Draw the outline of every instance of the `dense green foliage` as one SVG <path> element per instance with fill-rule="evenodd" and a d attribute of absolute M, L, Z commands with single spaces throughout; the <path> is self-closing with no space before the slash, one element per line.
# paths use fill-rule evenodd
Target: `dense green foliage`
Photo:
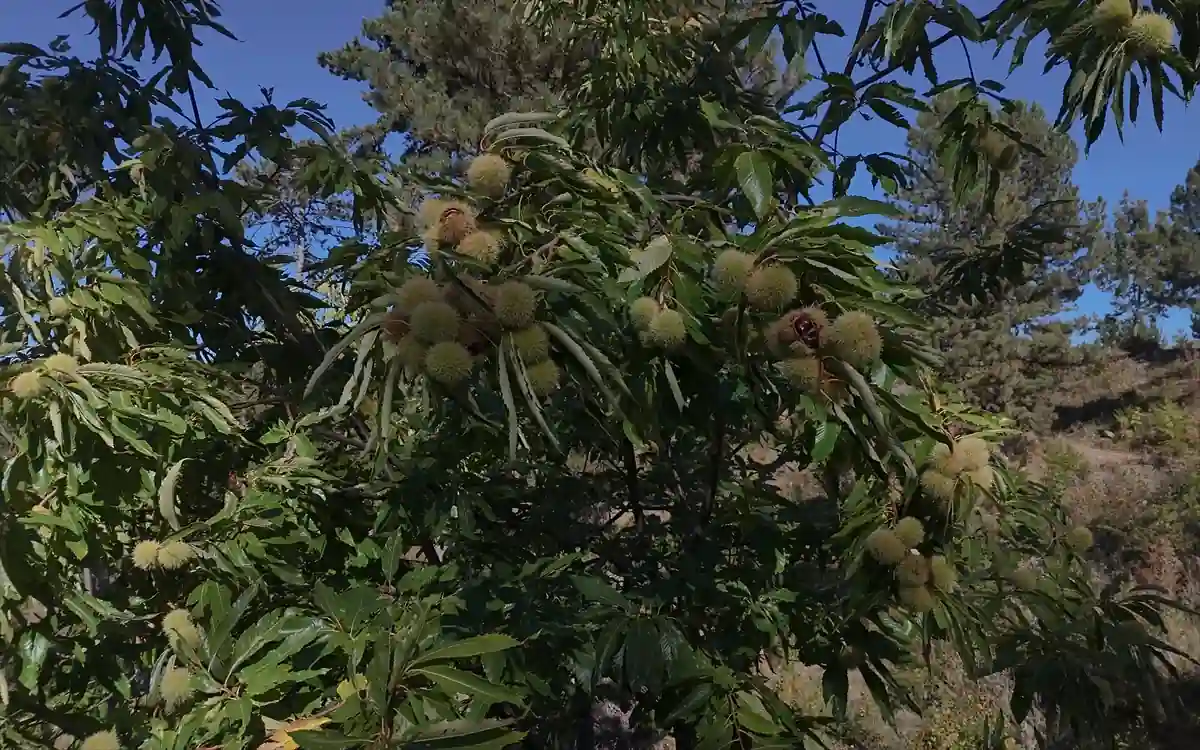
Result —
<path fill-rule="evenodd" d="M 572 39 L 567 21 L 556 20 L 553 34 L 542 34 L 524 18 L 520 0 L 471 0 L 450 6 L 439 0 L 387 3 L 383 15 L 365 22 L 362 37 L 320 56 L 321 64 L 338 76 L 369 86 L 368 102 L 380 115 L 375 123 L 349 131 L 360 149 L 377 151 L 391 134 L 403 134 L 403 150 L 390 169 L 401 178 L 400 185 L 411 188 L 409 174 L 463 176 L 467 159 L 478 153 L 486 124 L 495 117 L 513 111 L 556 111 L 563 105 L 565 93 L 595 61 L 601 37 Z M 750 16 L 756 3 L 745 0 L 679 0 L 661 5 L 660 29 L 684 27 L 699 11 L 732 22 Z M 768 97 L 790 93 L 795 82 L 777 71 L 772 52 L 778 54 L 780 44 L 774 39 L 759 52 L 738 61 L 744 84 Z M 421 198 L 420 190 L 408 189 L 392 219 L 411 230 L 413 221 L 405 221 Z"/>
<path fill-rule="evenodd" d="M 1105 318 L 1101 329 L 1105 336 L 1131 349 L 1153 347 L 1159 343 L 1158 320 L 1171 308 L 1191 308 L 1195 329 L 1200 311 L 1196 307 L 1200 294 L 1200 200 L 1200 172 L 1193 167 L 1172 193 L 1169 208 L 1152 215 L 1146 202 L 1123 197 L 1115 211 L 1111 227 L 1089 255 L 1088 263 L 1100 288 L 1113 294 L 1115 302 L 1113 311 Z"/>
<path fill-rule="evenodd" d="M 1184 179 L 1171 194 L 1170 215 L 1172 223 L 1172 246 L 1174 250 L 1168 256 L 1162 272 L 1168 281 L 1170 294 L 1168 298 L 1174 305 L 1186 305 L 1191 308 L 1192 336 L 1200 339 L 1200 160 L 1196 166 L 1189 170 Z"/>
<path fill-rule="evenodd" d="M 1020 134 L 1026 148 L 1003 173 L 994 206 L 987 210 L 982 197 L 957 202 L 933 153 L 939 139 L 935 113 L 926 117 L 928 126 L 910 133 L 912 189 L 900 191 L 906 221 L 880 230 L 895 240 L 898 269 L 904 278 L 930 294 L 925 302 L 939 347 L 944 352 L 943 375 L 951 382 L 960 386 L 971 399 L 992 412 L 1004 411 L 1026 421 L 1045 423 L 1046 395 L 1066 367 L 1077 363 L 1080 352 L 1071 346 L 1071 336 L 1083 328 L 1079 322 L 1053 318 L 1068 312 L 1081 295 L 1086 277 L 1078 256 L 1093 245 L 1099 231 L 1098 206 L 1084 206 L 1071 179 L 1078 151 L 1068 136 L 1052 130 L 1039 109 L 1022 107 L 1002 116 L 1002 120 Z M 1000 245 L 1024 233 L 1039 237 L 1042 256 L 1038 264 L 1011 284 L 984 298 L 962 299 L 954 288 L 939 288 L 945 256 Z M 1006 149 L 1012 141 L 994 139 L 986 147 Z"/>
<path fill-rule="evenodd" d="M 30 45 L 9 44 L 3 77 L 4 273 L 0 278 L 6 460 L 0 487 L 0 733 L 7 747 L 160 748 L 610 747 L 649 744 L 668 732 L 686 747 L 790 747 L 820 741 L 823 720 L 787 707 L 756 671 L 760 659 L 779 655 L 825 668 L 825 697 L 842 711 L 853 671 L 887 712 L 910 703 L 895 668 L 940 642 L 958 652 L 974 678 L 1003 671 L 1014 677 L 1011 713 L 1020 722 L 1036 707 L 1050 731 L 1104 744 L 1118 683 L 1131 711 L 1154 710 L 1171 669 L 1160 616 L 1172 603 L 1152 588 L 1097 587 L 1081 557 L 1092 535 L 1072 526 L 1055 497 L 1007 465 L 991 446 L 1007 430 L 940 391 L 919 289 L 883 273 L 871 253 L 886 240 L 845 220 L 898 214 L 890 205 L 844 194 L 855 167 L 900 187 L 902 164 L 883 154 L 841 159 L 827 142 L 862 107 L 907 126 L 901 111 L 926 112 L 931 94 L 953 90 L 937 150 L 955 200 L 997 201 L 1001 174 L 972 144 L 993 130 L 1020 137 L 982 98 L 999 84 L 963 79 L 917 93 L 888 77 L 921 64 L 929 77 L 946 38 L 974 45 L 1050 34 L 1058 63 L 1090 81 L 1066 90 L 1061 125 L 1083 118 L 1092 138 L 1139 74 L 1158 113 L 1165 92 L 1191 95 L 1200 36 L 1199 14 L 1159 2 L 1182 33 L 1177 46 L 1156 46 L 1137 24 L 1111 38 L 1078 34 L 1091 5 L 1006 2 L 981 18 L 955 3 L 866 3 L 852 58 L 786 107 L 746 74 L 771 34 L 793 62 L 839 29 L 809 4 L 761 3 L 743 20 L 700 13 L 681 22 L 673 1 L 532 1 L 518 5 L 531 48 L 590 49 L 587 59 L 564 69 L 557 112 L 482 113 L 457 136 L 480 155 L 460 169 L 387 171 L 378 152 L 337 137 L 311 101 L 253 108 L 224 99 L 225 116 L 208 125 L 175 104 L 203 80 L 190 55 L 193 34 L 216 29 L 211 2 L 146 0 L 82 6 L 95 20 L 107 57 L 91 64 Z M 284 257 L 253 246 L 245 224 L 296 198 L 342 200 L 354 235 L 291 278 Z M 944 282 L 977 297 L 1017 283 L 1046 240 L 1028 233 L 949 261 Z M 822 476 L 826 496 L 808 504 L 781 496 L 771 480 L 784 463 Z M 152 47 L 167 50 L 165 75 L 143 79 L 127 64 Z M 838 195 L 819 205 L 803 199 L 832 171 Z M 749 459 L 745 447 L 766 441 L 778 456 L 768 465 Z M 1009 726 L 998 715 L 984 738 L 997 747 Z M 420 194 L 415 223 L 392 217 Z M 433 260 L 428 273 L 407 262 L 422 247 Z"/>

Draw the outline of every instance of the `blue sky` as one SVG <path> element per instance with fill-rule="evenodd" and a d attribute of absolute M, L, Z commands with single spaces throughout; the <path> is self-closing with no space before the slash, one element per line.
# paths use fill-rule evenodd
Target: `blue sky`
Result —
<path fill-rule="evenodd" d="M 340 127 L 373 120 L 372 110 L 362 100 L 362 88 L 327 74 L 316 62 L 316 53 L 338 47 L 359 33 L 363 19 L 379 15 L 385 0 L 223 0 L 223 22 L 240 40 L 232 41 L 213 35 L 198 53 L 199 60 L 219 88 L 249 103 L 260 101 L 259 86 L 274 87 L 277 103 L 306 96 L 328 104 L 328 113 Z M 1074 176 L 1085 201 L 1103 196 L 1113 205 L 1126 190 L 1157 208 L 1166 207 L 1170 193 L 1200 156 L 1200 111 L 1169 101 L 1164 133 L 1157 132 L 1147 105 L 1137 125 L 1127 129 L 1123 145 L 1111 126 L 1087 157 L 1081 159 Z M 76 18 L 58 20 L 57 15 L 74 4 L 74 0 L 22 0 L 0 4 L 0 26 L 5 41 L 49 42 L 56 34 L 69 34 L 77 52 L 85 57 L 95 48 L 85 37 L 90 25 Z M 1008 77 L 1007 54 L 993 61 L 989 50 L 972 54 L 976 75 L 1001 80 L 1008 86 L 1007 95 L 1039 102 L 1052 114 L 1056 112 L 1065 75 L 1060 71 L 1042 75 L 1040 50 L 1030 49 L 1025 66 Z M 845 151 L 903 150 L 903 133 L 888 124 L 858 121 L 844 128 L 839 145 Z M 966 65 L 962 50 L 949 48 L 938 59 L 940 72 L 947 79 L 965 75 Z M 856 3 L 823 0 L 818 4 L 852 33 Z M 1103 294 L 1091 289 L 1079 306 L 1080 314 L 1102 313 L 1108 302 Z M 845 44 L 822 40 L 827 61 L 844 56 Z M 1168 332 L 1185 329 L 1187 316 L 1180 311 L 1163 323 Z M 870 193 L 870 184 L 865 180 L 855 186 L 860 193 Z M 985 5 L 977 1 L 964 3 L 977 9 Z"/>

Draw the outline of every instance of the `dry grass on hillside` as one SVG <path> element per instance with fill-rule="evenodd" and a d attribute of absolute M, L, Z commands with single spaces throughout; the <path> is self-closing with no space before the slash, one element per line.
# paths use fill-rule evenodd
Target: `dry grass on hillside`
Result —
<path fill-rule="evenodd" d="M 1125 355 L 1112 355 L 1094 364 L 1063 373 L 1057 393 L 1051 395 L 1056 415 L 1054 432 L 1112 427 L 1117 415 L 1130 408 L 1143 408 L 1154 403 L 1169 402 L 1200 409 L 1200 360 L 1185 356 L 1178 356 L 1159 363 L 1142 361 Z"/>
<path fill-rule="evenodd" d="M 1075 519 L 1092 527 L 1098 537 L 1094 557 L 1098 579 L 1127 575 L 1140 582 L 1160 585 L 1192 606 L 1200 606 L 1200 362 L 1193 360 L 1151 364 L 1116 356 L 1105 363 L 1068 374 L 1054 400 L 1058 426 L 1051 434 L 1027 436 L 1011 457 L 1042 480 L 1062 487 Z M 1011 685 L 1003 677 L 979 683 L 968 681 L 954 655 L 936 650 L 931 664 L 910 668 L 904 675 L 923 710 L 920 716 L 904 712 L 893 727 L 881 718 L 861 680 L 851 680 L 849 719 L 839 726 L 839 750 L 971 750 L 982 747 L 978 734 L 982 722 L 1006 706 Z M 1200 672 L 1178 685 L 1180 712 L 1152 726 L 1131 729 L 1120 745 L 1129 750 L 1192 750 L 1200 746 Z M 770 676 L 787 701 L 808 713 L 829 715 L 822 701 L 820 667 L 787 664 Z M 1180 613 L 1170 618 L 1170 640 L 1180 649 L 1200 660 L 1200 620 Z M 820 494 L 819 485 L 806 474 L 786 466 L 777 474 L 781 492 L 806 496 Z M 1036 748 L 1032 725 L 1014 728 L 1020 748 Z M 766 463 L 775 456 L 763 447 L 755 457 Z"/>

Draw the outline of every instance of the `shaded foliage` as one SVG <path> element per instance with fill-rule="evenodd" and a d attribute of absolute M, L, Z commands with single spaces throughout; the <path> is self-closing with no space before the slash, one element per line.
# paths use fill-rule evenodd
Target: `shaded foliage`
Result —
<path fill-rule="evenodd" d="M 794 105 L 808 123 L 785 120 L 742 68 L 773 32 L 793 63 L 838 28 L 808 5 L 764 4 L 745 20 L 707 17 L 668 35 L 671 2 L 534 2 L 519 7 L 535 39 L 595 46 L 564 87 L 562 111 L 504 113 L 478 126 L 478 158 L 464 171 L 409 170 L 399 186 L 374 152 L 349 149 L 309 100 L 251 108 L 228 98 L 216 123 L 153 120 L 134 111 L 125 137 L 90 135 L 121 157 L 96 162 L 87 195 L 52 182 L 47 165 L 28 175 L 48 196 L 4 225 L 2 420 L 11 444 L 0 487 L 0 730 L 7 746 L 309 748 L 630 746 L 671 734 L 688 747 L 791 746 L 819 740 L 824 720 L 789 709 L 755 672 L 763 653 L 825 667 L 825 697 L 843 713 L 851 670 L 859 674 L 887 715 L 912 702 L 894 675 L 905 654 L 946 642 L 978 676 L 1011 670 L 1018 721 L 1036 707 L 1084 743 L 1108 744 L 1113 684 L 1135 711 L 1152 710 L 1171 671 L 1161 618 L 1174 604 L 1150 587 L 1096 589 L 1081 556 L 1090 538 L 1044 490 L 995 456 L 990 444 L 1007 433 L 994 418 L 938 396 L 920 291 L 878 269 L 872 251 L 886 240 L 846 220 L 895 212 L 887 205 L 843 193 L 817 206 L 796 199 L 834 164 L 826 139 L 860 107 L 928 109 L 917 91 L 847 78 L 880 54 L 891 72 L 921 62 L 931 71 L 936 43 L 909 23 L 915 11 L 866 5 L 847 75 L 821 74 L 814 99 Z M 188 91 L 192 34 L 209 25 L 209 3 L 88 3 L 110 55 L 135 57 L 146 44 L 168 51 L 167 78 L 139 80 L 139 92 Z M 295 278 L 246 241 L 246 224 L 294 197 L 345 197 L 353 234 Z M 991 116 L 966 82 L 943 138 L 955 196 L 966 201 L 999 179 L 965 144 Z M 786 462 L 823 477 L 825 499 L 807 506 L 776 492 L 771 466 L 746 460 L 743 448 L 766 440 Z M 958 5 L 933 19 L 972 42 L 992 40 L 1023 10 L 1002 4 L 984 23 Z M 76 62 L 9 45 L 28 98 L 43 96 L 41 65 L 78 71 Z M 231 173 L 244 160 L 292 171 L 286 183 Z M 872 153 L 860 163 L 882 176 L 903 175 L 896 160 Z M 415 225 L 388 219 L 418 194 L 422 200 Z M 16 115 L 4 149 L 40 125 Z M 1036 233 L 994 254 L 1035 252 Z M 419 247 L 430 253 L 428 274 L 408 262 Z M 997 719 L 986 740 L 1000 745 L 1006 727 Z"/>

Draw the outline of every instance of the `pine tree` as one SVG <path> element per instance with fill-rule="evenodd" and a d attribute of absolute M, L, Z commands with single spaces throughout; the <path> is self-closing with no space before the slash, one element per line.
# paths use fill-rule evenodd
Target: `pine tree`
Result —
<path fill-rule="evenodd" d="M 1145 200 L 1132 200 L 1127 193 L 1114 213 L 1113 221 L 1089 261 L 1095 272 L 1097 286 L 1114 296 L 1113 310 L 1101 324 L 1102 335 L 1112 343 L 1132 351 L 1152 350 L 1160 344 L 1159 320 L 1173 308 L 1191 308 L 1194 331 L 1200 336 L 1200 179 L 1200 162 L 1172 192 L 1169 207 L 1152 215 Z"/>
<path fill-rule="evenodd" d="M 1146 201 L 1132 199 L 1126 192 L 1113 214 L 1112 223 L 1089 254 L 1087 264 L 1092 271 L 1094 282 L 1098 288 L 1112 295 L 1112 310 L 1101 319 L 1099 327 L 1102 342 L 1135 354 L 1151 352 L 1159 346 L 1161 337 L 1157 323 L 1170 306 L 1168 290 L 1164 283 L 1163 263 L 1170 252 L 1173 232 L 1166 212 L 1151 213 Z"/>
<path fill-rule="evenodd" d="M 1200 160 L 1194 168 L 1190 169 L 1183 183 L 1177 186 L 1172 193 L 1169 212 L 1172 232 L 1172 251 L 1168 256 L 1164 269 L 1164 274 L 1173 304 L 1190 306 L 1192 313 L 1192 332 L 1194 337 L 1200 338 Z"/>
<path fill-rule="evenodd" d="M 361 37 L 319 57 L 320 63 L 334 75 L 368 85 L 367 100 L 379 114 L 376 122 L 353 131 L 363 151 L 378 150 L 391 133 L 403 136 L 403 154 L 398 158 L 400 172 L 452 176 L 460 174 L 466 161 L 477 152 L 484 127 L 494 117 L 511 112 L 558 111 L 564 102 L 563 93 L 593 61 L 597 51 L 575 44 L 543 38 L 523 19 L 516 0 L 465 0 L 451 4 L 437 0 L 389 1 L 382 16 L 364 22 Z M 771 3 L 760 0 L 677 0 L 673 29 L 687 23 L 730 22 L 749 14 L 766 14 Z M 796 84 L 796 73 L 777 70 L 774 61 L 779 55 L 779 40 L 772 40 L 746 64 L 742 77 L 749 86 L 769 93 L 775 103 L 784 100 Z M 397 215 L 394 228 L 410 226 Z"/>
<path fill-rule="evenodd" d="M 880 229 L 895 241 L 897 271 L 929 295 L 925 303 L 935 322 L 934 332 L 945 359 L 945 376 L 975 402 L 989 410 L 1005 410 L 1027 422 L 1042 423 L 1048 416 L 1045 394 L 1057 372 L 1083 355 L 1070 341 L 1083 322 L 1049 319 L 1068 311 L 1081 294 L 1084 282 L 1077 259 L 1097 227 L 1098 206 L 1084 204 L 1070 178 L 1079 153 L 1071 138 L 1053 131 L 1040 107 L 1020 105 L 996 118 L 1017 131 L 1031 148 L 1002 156 L 1011 142 L 999 133 L 980 147 L 1006 159 L 1016 157 L 1018 162 L 1002 173 L 994 214 L 988 214 L 984 192 L 957 203 L 937 152 L 939 119 L 949 107 L 949 96 L 919 119 L 909 138 L 909 155 L 913 160 L 911 188 L 899 191 L 898 204 L 907 214 L 902 222 Z M 1005 242 L 1006 236 L 1032 228 L 1048 228 L 1057 240 L 1045 245 L 1042 264 L 1027 270 L 1023 283 L 1010 285 L 985 299 L 961 300 L 958 291 L 945 285 L 942 272 L 953 259 Z"/>
<path fill-rule="evenodd" d="M 368 101 L 379 114 L 378 121 L 362 130 L 368 144 L 377 145 L 390 133 L 403 133 L 407 136 L 406 157 L 428 171 L 445 171 L 452 156 L 475 152 L 485 124 L 499 113 L 525 109 L 541 111 L 554 110 L 561 81 L 572 66 L 579 65 L 585 50 L 568 51 L 545 47 L 513 11 L 513 3 L 478 0 L 451 4 L 433 0 L 389 3 L 382 16 L 364 22 L 362 37 L 319 57 L 321 64 L 337 76 L 369 85 Z"/>
<path fill-rule="evenodd" d="M 446 3 L 435 0 L 417 0 L 413 2 L 389 2 L 381 16 L 363 22 L 362 35 L 336 50 L 320 54 L 320 65 L 341 78 L 366 84 L 370 90 L 364 97 L 379 114 L 377 121 L 354 130 L 361 152 L 380 152 L 391 134 L 403 134 L 399 171 L 451 175 L 462 159 L 475 153 L 487 121 L 507 111 L 556 111 L 556 90 L 567 69 L 580 61 L 573 55 L 537 44 L 535 34 L 514 15 L 511 1 L 468 0 L 460 3 Z M 414 185 L 405 190 L 405 199 L 391 219 L 392 229 L 410 234 L 416 231 L 414 213 L 420 190 Z"/>

